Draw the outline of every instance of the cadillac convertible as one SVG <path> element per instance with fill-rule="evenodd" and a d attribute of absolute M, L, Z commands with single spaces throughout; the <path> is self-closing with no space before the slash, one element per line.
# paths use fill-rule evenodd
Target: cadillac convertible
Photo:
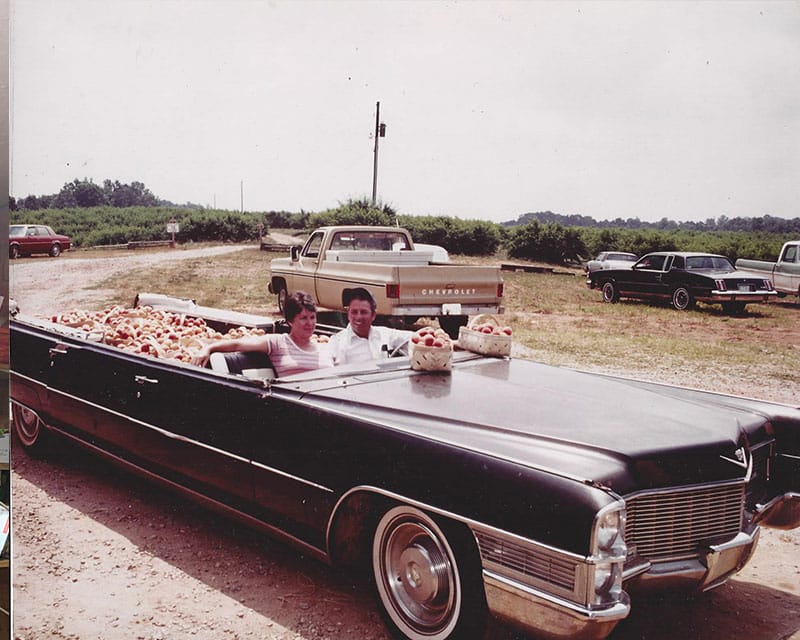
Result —
<path fill-rule="evenodd" d="M 227 354 L 215 368 L 200 368 L 174 358 L 156 357 L 157 347 L 123 350 L 90 325 L 16 315 L 12 320 L 10 388 L 15 435 L 24 449 L 36 455 L 66 438 L 129 469 L 294 545 L 331 566 L 358 566 L 370 572 L 386 623 L 398 638 L 437 640 L 480 636 L 490 615 L 536 638 L 604 639 L 641 596 L 654 589 L 710 590 L 742 568 L 754 551 L 761 526 L 791 528 L 800 525 L 800 408 L 542 365 L 535 362 L 455 351 L 450 372 L 413 371 L 404 356 L 275 379 L 267 362 L 249 362 L 240 354 Z M 206 314 L 206 322 L 225 323 L 225 312 Z M 188 311 L 179 316 L 183 326 L 201 322 Z M 279 330 L 281 325 L 263 320 L 260 330 Z"/>

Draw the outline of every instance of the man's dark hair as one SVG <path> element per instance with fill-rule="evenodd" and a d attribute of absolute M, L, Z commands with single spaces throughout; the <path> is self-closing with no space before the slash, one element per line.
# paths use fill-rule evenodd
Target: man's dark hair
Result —
<path fill-rule="evenodd" d="M 284 307 L 284 316 L 287 322 L 291 322 L 298 315 L 304 310 L 311 312 L 316 313 L 316 305 L 312 295 L 302 291 L 297 291 L 287 297 Z"/>
<path fill-rule="evenodd" d="M 375 312 L 377 308 L 377 304 L 372 294 L 366 289 L 362 287 L 355 288 L 344 289 L 342 296 L 343 306 L 348 307 L 352 300 L 360 300 L 368 302 L 373 312 Z"/>

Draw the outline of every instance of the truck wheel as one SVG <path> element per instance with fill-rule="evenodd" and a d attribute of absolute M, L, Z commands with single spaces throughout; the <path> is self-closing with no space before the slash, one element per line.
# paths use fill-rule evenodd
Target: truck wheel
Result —
<path fill-rule="evenodd" d="M 281 284 L 279 287 L 277 294 L 278 300 L 278 307 L 281 313 L 285 313 L 285 308 L 288 295 L 285 285 Z"/>
<path fill-rule="evenodd" d="M 10 246 L 9 251 L 9 257 L 12 259 L 16 259 L 20 257 L 20 250 L 19 245 L 14 244 Z"/>
<path fill-rule="evenodd" d="M 687 287 L 681 285 L 675 288 L 672 294 L 672 306 L 677 310 L 688 310 L 694 308 L 695 302 L 690 293 Z"/>
<path fill-rule="evenodd" d="M 447 316 L 439 316 L 438 321 L 441 328 L 449 335 L 451 339 L 458 339 L 459 335 L 459 328 L 468 324 L 468 316 L 464 315 L 449 315 Z"/>
<path fill-rule="evenodd" d="M 603 302 L 610 303 L 614 303 L 618 302 L 619 298 L 619 290 L 615 282 L 608 280 L 603 283 L 602 288 L 602 298 Z"/>
<path fill-rule="evenodd" d="M 487 609 L 483 590 L 479 557 L 474 540 L 466 527 L 456 523 L 442 522 L 441 526 L 425 513 L 406 504 L 389 509 L 377 524 L 372 545 L 372 571 L 378 598 L 385 620 L 396 637 L 412 640 L 451 640 L 482 637 L 487 623 Z"/>
<path fill-rule="evenodd" d="M 60 245 L 56 243 L 57 244 L 53 244 L 50 250 L 49 255 L 52 257 L 58 257 L 61 253 L 61 249 Z"/>
<path fill-rule="evenodd" d="M 23 448 L 31 454 L 36 455 L 44 453 L 47 447 L 48 435 L 46 428 L 43 422 L 36 412 L 12 402 L 12 412 L 13 430 Z"/>

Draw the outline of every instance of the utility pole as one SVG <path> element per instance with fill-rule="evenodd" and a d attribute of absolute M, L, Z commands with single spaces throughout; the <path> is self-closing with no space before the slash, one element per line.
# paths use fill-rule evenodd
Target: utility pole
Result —
<path fill-rule="evenodd" d="M 380 137 L 385 137 L 386 124 L 380 122 L 380 104 L 379 100 L 376 104 L 375 134 L 374 151 L 373 184 L 372 193 L 372 206 L 376 206 L 377 182 L 378 154 Z"/>

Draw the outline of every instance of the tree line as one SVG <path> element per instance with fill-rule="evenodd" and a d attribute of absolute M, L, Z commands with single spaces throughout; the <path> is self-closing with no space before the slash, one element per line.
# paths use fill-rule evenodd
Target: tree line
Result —
<path fill-rule="evenodd" d="M 677 223 L 663 220 L 658 223 L 646 223 L 633 219 L 599 223 L 586 216 L 564 216 L 550 212 L 528 213 L 511 222 L 499 223 L 446 216 L 400 215 L 389 205 L 381 203 L 374 205 L 366 198 L 352 199 L 321 212 L 243 212 L 209 209 L 189 203 L 178 205 L 159 199 L 142 182 L 124 184 L 106 179 L 101 187 L 90 180 L 75 179 L 52 196 L 30 196 L 10 203 L 12 224 L 22 222 L 48 224 L 58 231 L 71 236 L 75 247 L 119 244 L 132 241 L 167 239 L 166 223 L 173 220 L 179 224 L 178 242 L 239 242 L 255 240 L 271 228 L 305 231 L 324 225 L 356 224 L 405 226 L 417 242 L 441 245 L 452 254 L 490 256 L 502 250 L 508 257 L 558 264 L 580 263 L 604 250 L 628 251 L 637 255 L 659 250 L 681 250 L 720 253 L 734 260 L 740 257 L 774 260 L 783 242 L 800 236 L 800 218 L 788 220 L 765 216 L 761 218 L 720 218 L 702 223 Z"/>
<path fill-rule="evenodd" d="M 704 221 L 690 221 L 676 222 L 665 217 L 656 222 L 641 221 L 638 217 L 624 219 L 620 218 L 598 221 L 591 217 L 577 214 L 566 215 L 547 212 L 526 213 L 521 215 L 515 220 L 504 222 L 502 226 L 511 227 L 523 225 L 533 221 L 543 223 L 554 223 L 569 227 L 632 229 L 650 229 L 666 231 L 680 230 L 689 231 L 720 231 L 795 234 L 800 233 L 800 217 L 789 219 L 766 215 L 758 217 L 740 217 L 730 218 L 724 215 L 714 218 L 708 218 Z"/>

